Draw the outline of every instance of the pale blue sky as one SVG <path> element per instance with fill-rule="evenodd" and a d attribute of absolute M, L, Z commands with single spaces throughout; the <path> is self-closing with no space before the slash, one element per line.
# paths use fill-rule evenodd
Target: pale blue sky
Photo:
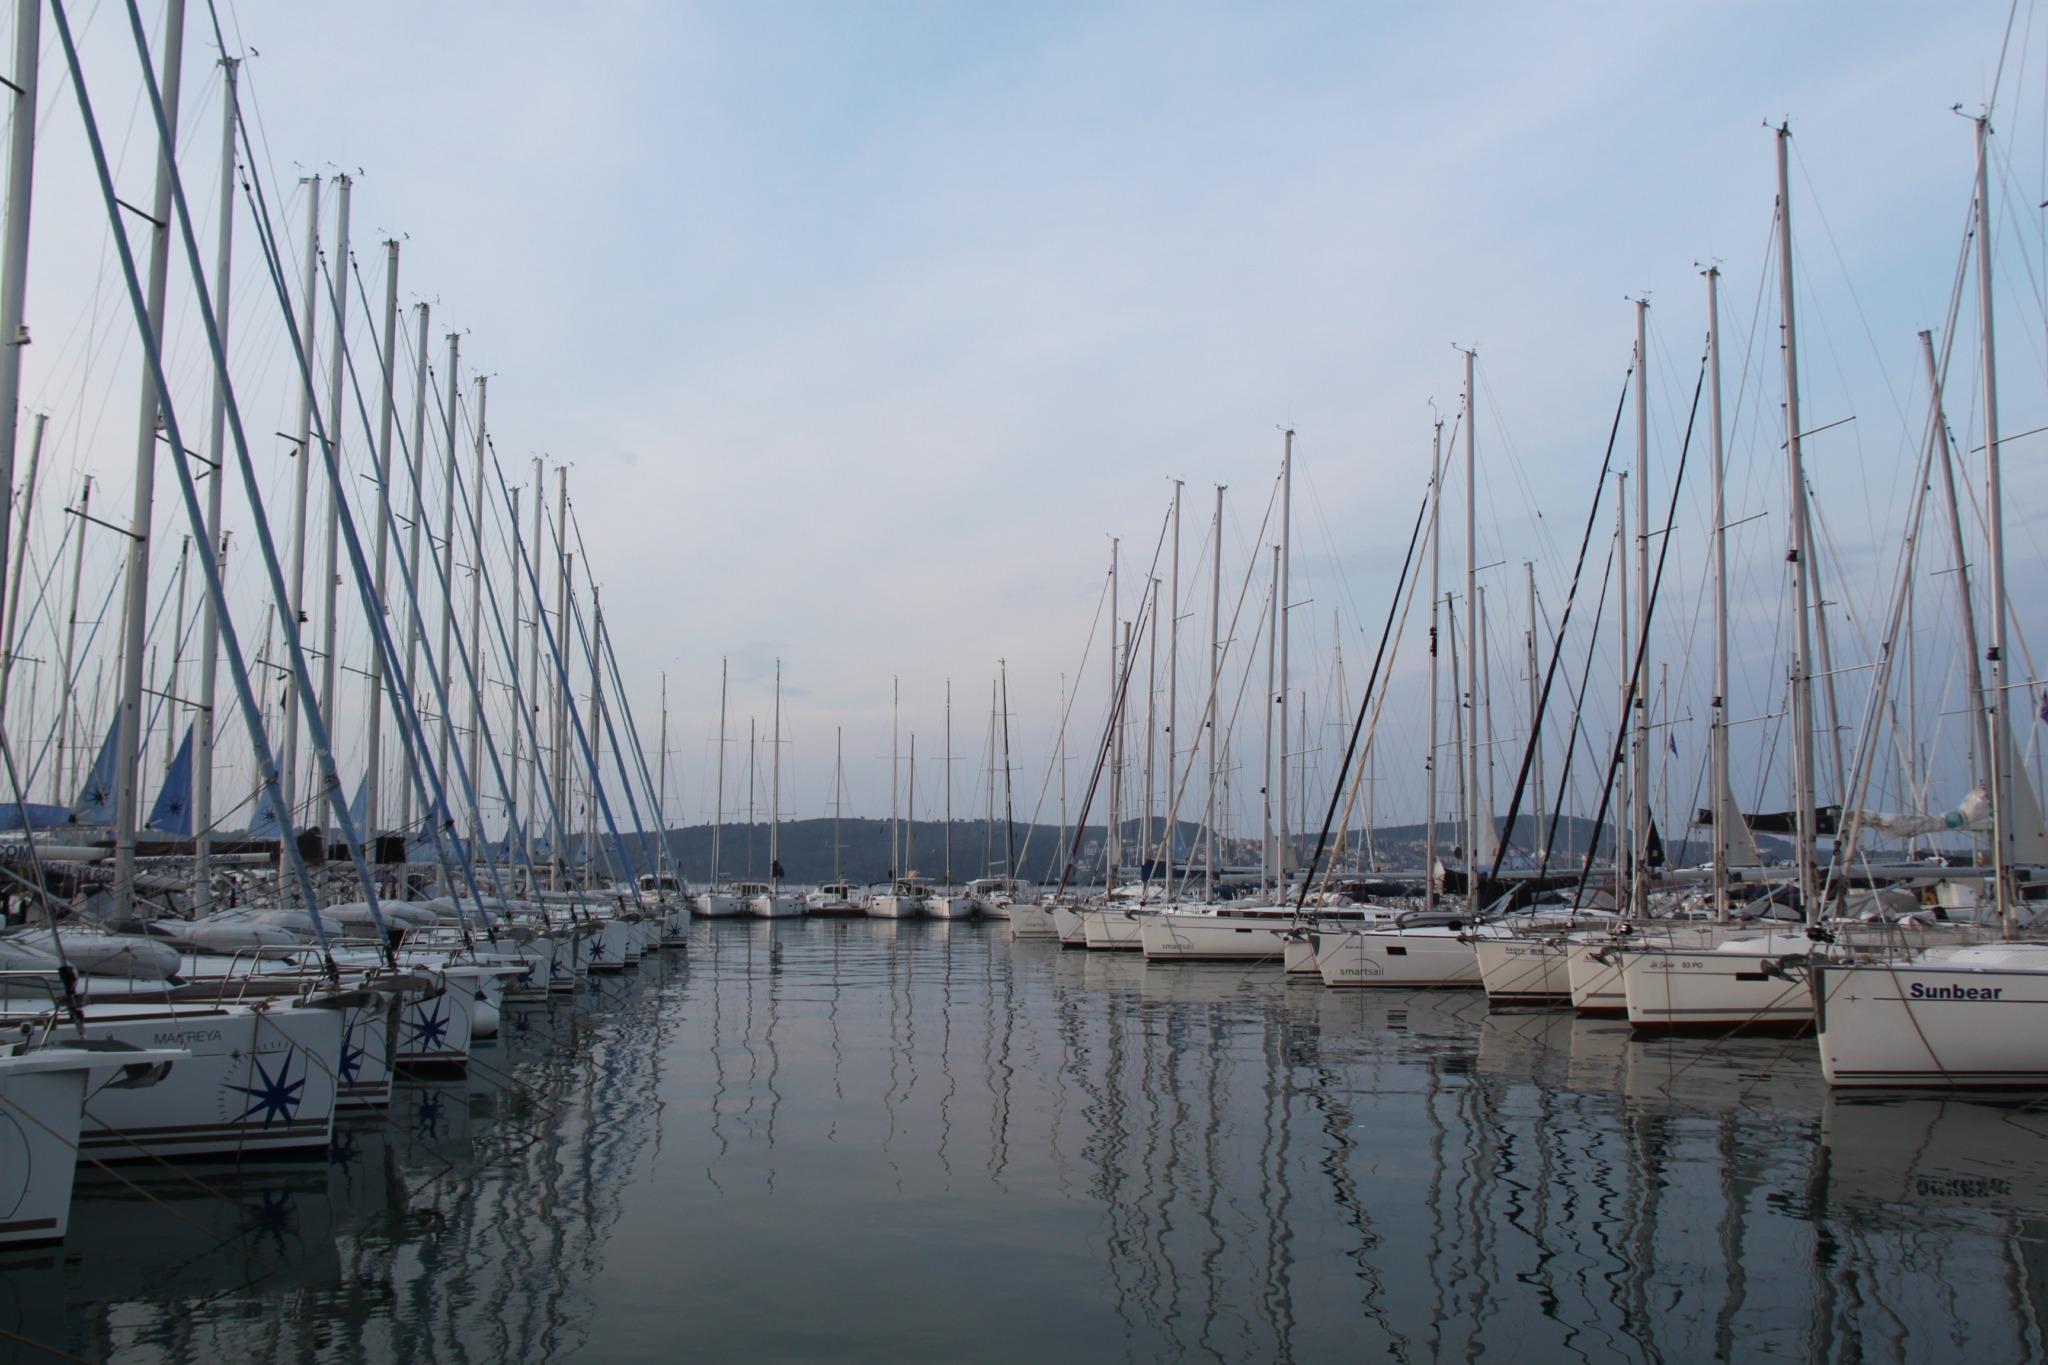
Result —
<path fill-rule="evenodd" d="M 1481 347 L 1482 544 L 1518 614 L 1521 560 L 1536 557 L 1547 600 L 1561 590 L 1632 339 L 1631 294 L 1651 297 L 1659 458 L 1675 453 L 1704 324 L 1697 263 L 1724 263 L 1730 331 L 1748 339 L 1772 222 L 1771 120 L 1792 120 L 1810 424 L 1857 415 L 1811 453 L 1840 554 L 1882 578 L 1924 406 L 1914 332 L 1942 324 L 1968 199 L 1969 125 L 1948 111 L 1986 98 L 2006 19 L 2004 5 L 1607 5 L 358 4 L 328 8 L 242 0 L 232 8 L 280 197 L 305 169 L 357 169 L 357 255 L 374 290 L 375 235 L 405 232 L 404 296 L 426 296 L 493 380 L 490 423 L 501 455 L 565 458 L 649 743 L 658 672 L 669 671 L 681 819 L 703 818 L 719 656 L 733 656 L 736 717 L 767 717 L 766 680 L 780 654 L 789 683 L 793 814 L 823 812 L 834 726 L 844 725 L 856 805 L 885 811 L 889 684 L 898 673 L 922 755 L 935 750 L 943 678 L 959 689 L 959 750 L 978 752 L 994 660 L 1010 659 L 1019 753 L 1036 788 L 1061 672 L 1076 669 L 1112 533 L 1149 548 L 1172 476 L 1188 479 L 1190 572 L 1212 483 L 1232 485 L 1234 576 L 1270 482 L 1282 423 L 1300 432 L 1297 676 L 1326 691 L 1331 611 L 1340 612 L 1354 688 L 1425 473 L 1431 402 L 1456 407 L 1459 343 Z M 2043 422 L 2040 216 L 2044 19 L 2011 58 L 1999 127 L 2031 265 L 2011 254 L 2006 429 Z M 31 321 L 54 340 L 95 286 L 103 234 L 63 105 L 46 137 Z M 124 507 L 131 398 L 93 429 L 95 380 L 32 357 L 27 392 L 75 429 L 65 468 L 99 468 Z M 1773 316 L 1766 306 L 1731 480 L 1739 509 L 1779 501 Z M 1767 693 L 1778 551 L 1760 526 L 1748 552 L 1752 670 Z M 126 119 L 135 88 L 112 4 L 93 15 L 96 97 Z M 193 16 L 193 174 L 210 182 L 214 90 L 203 8 Z M 1671 657 L 1675 716 L 1705 704 L 1691 598 Z M 281 368 L 247 379 L 264 430 L 290 420 Z M 2022 462 L 2012 475 L 2017 522 L 2041 505 L 2042 481 Z M 2021 532 L 2014 563 L 2037 569 L 2041 547 Z"/>

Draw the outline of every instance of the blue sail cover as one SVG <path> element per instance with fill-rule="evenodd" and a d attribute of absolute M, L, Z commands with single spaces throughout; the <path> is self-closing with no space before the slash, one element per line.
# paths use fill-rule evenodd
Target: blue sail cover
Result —
<path fill-rule="evenodd" d="M 247 831 L 248 836 L 252 838 L 274 838 L 280 836 L 281 831 L 273 810 L 267 799 L 258 796 L 257 810 Z"/>
<path fill-rule="evenodd" d="M 149 829 L 190 837 L 192 833 L 192 729 L 189 725 L 187 731 L 166 774 L 146 824 Z"/>
<path fill-rule="evenodd" d="M 72 806 L 72 814 L 79 823 L 96 824 L 110 824 L 114 819 L 116 753 L 119 718 L 109 728 L 97 758 Z"/>
<path fill-rule="evenodd" d="M 73 818 L 71 808 L 57 805 L 8 802 L 0 805 L 0 831 L 24 829 L 24 810 L 27 828 L 44 828 L 69 824 Z"/>

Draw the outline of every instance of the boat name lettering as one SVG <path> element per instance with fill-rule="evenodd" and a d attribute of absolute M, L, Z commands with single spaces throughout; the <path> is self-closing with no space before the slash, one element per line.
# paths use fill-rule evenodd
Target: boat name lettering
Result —
<path fill-rule="evenodd" d="M 162 1047 L 175 1047 L 188 1046 L 199 1043 L 220 1042 L 223 1037 L 222 1031 L 218 1029 L 192 1029 L 156 1034 L 153 1039 L 153 1046 Z"/>
<path fill-rule="evenodd" d="M 1954 985 L 1931 986 L 1920 982 L 1914 982 L 1910 984 L 1909 996 L 1915 1000 L 1999 1000 L 2002 996 L 2003 987 L 1977 987 Z"/>

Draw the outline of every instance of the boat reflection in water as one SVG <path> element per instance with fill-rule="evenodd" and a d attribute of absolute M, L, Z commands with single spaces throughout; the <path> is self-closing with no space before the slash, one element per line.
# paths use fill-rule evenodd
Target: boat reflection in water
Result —
<path fill-rule="evenodd" d="M 590 1283 L 601 1273 L 607 1233 L 636 1181 L 654 1130 L 653 1100 L 642 1080 L 658 1066 L 660 972 L 654 971 L 550 1009 L 508 1011 L 500 1043 L 477 1045 L 469 1077 L 441 1084 L 399 1084 L 389 1115 L 338 1123 L 332 1148 L 316 1160 L 125 1165 L 115 1173 L 81 1164 L 70 1231 L 62 1244 L 0 1257 L 0 1363 L 76 1358 L 125 1361 L 563 1359 L 582 1350 L 591 1316 Z"/>
<path fill-rule="evenodd" d="M 508 1020 L 467 1081 L 405 1088 L 388 1121 L 349 1127 L 328 1166 L 148 1171 L 141 1193 L 88 1176 L 68 1243 L 0 1272 L 0 1327 L 91 1360 L 1037 1360 L 1132 1361 L 1879 1359 L 2029 1360 L 2042 1341 L 2048 1115 L 2025 1103 L 1826 1095 L 1811 1041 L 1632 1039 L 1625 1021 L 1489 1011 L 1476 992 L 1330 992 L 1262 965 L 1148 963 L 1136 955 L 1073 954 L 978 924 L 851 920 L 694 922 L 688 966 L 652 966 Z M 5 1345 L 0 1360 L 49 1358 Z"/>

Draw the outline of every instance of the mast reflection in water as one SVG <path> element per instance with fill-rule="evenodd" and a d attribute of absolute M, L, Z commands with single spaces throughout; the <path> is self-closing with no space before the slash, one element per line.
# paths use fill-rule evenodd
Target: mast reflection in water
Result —
<path fill-rule="evenodd" d="M 349 1129 L 330 1166 L 126 1172 L 145 1192 L 89 1177 L 60 1252 L 20 1254 L 0 1276 L 0 1328 L 94 1360 L 1087 1361 L 2042 1359 L 2048 1115 L 2026 1101 L 1827 1100 L 1809 1042 L 1631 1042 L 1626 1027 L 1556 1014 L 1491 1014 L 1478 994 L 1334 992 L 1260 968 L 1165 964 L 1006 939 L 999 924 L 860 921 L 698 922 L 687 956 L 509 1021 L 466 1084 L 407 1088 L 390 1121 Z M 0 1360 L 53 1358 L 0 1344 Z"/>

